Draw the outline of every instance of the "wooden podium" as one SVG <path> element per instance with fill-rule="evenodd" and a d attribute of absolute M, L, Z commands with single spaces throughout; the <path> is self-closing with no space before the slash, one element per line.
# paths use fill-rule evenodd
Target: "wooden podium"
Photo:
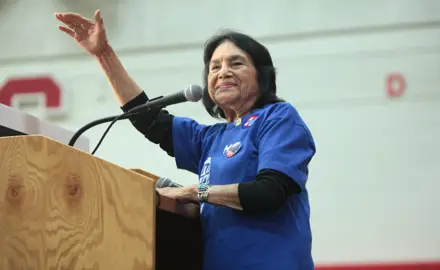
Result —
<path fill-rule="evenodd" d="M 180 205 L 175 200 L 164 197 L 157 198 L 155 182 L 159 177 L 138 169 L 126 169 L 42 135 L 17 135 L 0 138 L 0 270 L 31 269 L 39 270 L 58 269 L 103 269 L 108 270 L 119 269 L 164 269 L 168 270 L 181 269 L 196 270 L 201 269 L 202 261 L 201 229 L 198 217 L 198 207 L 194 205 Z"/>

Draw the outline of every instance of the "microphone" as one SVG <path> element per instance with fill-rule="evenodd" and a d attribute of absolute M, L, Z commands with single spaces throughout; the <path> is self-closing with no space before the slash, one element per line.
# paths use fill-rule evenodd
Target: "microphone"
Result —
<path fill-rule="evenodd" d="M 174 188 L 181 187 L 183 186 L 179 184 L 174 182 L 170 179 L 165 177 L 160 177 L 156 182 L 156 188 L 172 187 Z"/>
<path fill-rule="evenodd" d="M 192 102 L 198 102 L 203 96 L 203 88 L 198 85 L 189 85 L 185 89 L 170 95 L 163 97 L 161 97 L 151 100 L 145 104 L 137 106 L 128 111 L 127 113 L 133 113 L 142 111 L 146 109 L 149 109 L 157 107 L 164 107 L 168 106 L 189 101 Z"/>
<path fill-rule="evenodd" d="M 112 116 L 99 119 L 89 123 L 80 128 L 72 137 L 68 144 L 68 145 L 73 147 L 78 138 L 87 130 L 93 127 L 107 122 L 111 122 L 111 123 L 106 130 L 95 148 L 92 152 L 92 156 L 95 153 L 110 129 L 116 121 L 124 119 L 128 119 L 129 117 L 140 113 L 148 110 L 152 108 L 160 107 L 162 108 L 171 105 L 181 103 L 188 101 L 193 102 L 198 102 L 203 96 L 203 88 L 197 85 L 190 85 L 184 89 L 178 92 L 165 97 L 161 96 L 157 98 L 149 100 L 147 103 L 137 106 L 126 112 L 116 116 Z"/>
<path fill-rule="evenodd" d="M 169 187 L 174 188 L 184 187 L 183 186 L 179 184 L 174 182 L 170 179 L 165 177 L 160 177 L 156 182 L 156 207 L 159 207 L 160 205 L 161 197 L 158 192 L 157 189 Z"/>

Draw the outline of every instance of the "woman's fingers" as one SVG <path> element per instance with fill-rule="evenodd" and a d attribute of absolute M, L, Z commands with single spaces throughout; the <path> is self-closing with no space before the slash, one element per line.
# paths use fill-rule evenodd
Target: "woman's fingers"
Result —
<path fill-rule="evenodd" d="M 89 26 L 94 24 L 92 21 L 86 18 L 79 14 L 75 13 L 67 12 L 69 13 L 56 13 L 55 15 L 57 19 L 68 25 L 80 25 Z"/>
<path fill-rule="evenodd" d="M 61 21 L 62 21 L 62 17 L 61 13 L 58 13 L 58 12 L 54 14 L 56 18 L 57 19 Z"/>
<path fill-rule="evenodd" d="M 101 27 L 103 27 L 103 19 L 102 19 L 100 10 L 96 10 L 94 17 L 95 19 L 96 24 L 100 26 Z"/>
<path fill-rule="evenodd" d="M 74 28 L 75 24 L 73 20 L 70 17 L 70 19 L 67 17 L 63 15 L 65 14 L 61 13 L 56 13 L 55 16 L 57 19 L 66 25 L 71 28 Z"/>
<path fill-rule="evenodd" d="M 100 12 L 100 10 L 96 10 L 95 13 L 94 18 L 95 16 L 95 21 L 98 22 L 102 20 Z"/>
<path fill-rule="evenodd" d="M 71 29 L 67 27 L 63 26 L 58 26 L 58 29 L 68 34 L 72 37 L 75 37 L 75 32 Z"/>

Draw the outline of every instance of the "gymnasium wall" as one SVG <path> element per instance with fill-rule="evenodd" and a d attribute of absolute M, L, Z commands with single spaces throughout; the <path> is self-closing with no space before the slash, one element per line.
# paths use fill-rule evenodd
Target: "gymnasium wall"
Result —
<path fill-rule="evenodd" d="M 380 269 L 389 269 L 383 265 L 398 263 L 416 263 L 415 268 L 392 268 L 397 269 L 440 269 L 440 263 L 423 267 L 421 262 L 440 262 L 440 198 L 437 194 L 440 187 L 440 1 L 430 0 L 312 0 L 240 1 L 153 1 L 127 0 L 122 3 L 115 0 L 78 1 L 73 4 L 62 0 L 33 2 L 23 0 L 0 5 L 0 37 L 0 74 L 5 88 L 10 80 L 35 79 L 36 91 L 44 91 L 48 80 L 53 81 L 64 96 L 57 117 L 50 117 L 44 104 L 35 103 L 38 99 L 18 97 L 13 101 L 14 106 L 64 127 L 75 130 L 92 120 L 121 112 L 108 84 L 95 59 L 88 55 L 65 34 L 57 30 L 53 11 L 75 11 L 91 17 L 97 8 L 101 9 L 111 43 L 129 72 L 150 97 L 171 94 L 191 84 L 201 84 L 203 41 L 224 27 L 239 30 L 254 36 L 269 48 L 277 68 L 279 95 L 296 106 L 312 131 L 317 145 L 317 154 L 312 163 L 308 185 L 311 201 L 314 242 L 313 251 L 317 265 L 374 263 Z M 175 169 L 175 162 L 156 146 L 148 142 L 127 121 L 120 121 L 112 128 L 96 155 L 125 167 L 140 168 L 171 179 L 184 185 L 196 183 L 197 176 Z M 171 113 L 194 118 L 208 124 L 218 121 L 208 116 L 201 104 L 186 103 L 169 107 Z M 103 125 L 87 132 L 93 149 L 107 126 Z"/>

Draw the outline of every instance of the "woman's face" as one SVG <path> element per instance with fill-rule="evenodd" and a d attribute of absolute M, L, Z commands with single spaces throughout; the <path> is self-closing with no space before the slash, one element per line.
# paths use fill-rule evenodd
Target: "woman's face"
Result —
<path fill-rule="evenodd" d="M 259 91 L 258 86 L 256 69 L 250 57 L 242 50 L 236 46 L 233 42 L 225 41 L 218 46 L 214 52 L 209 63 L 208 82 L 208 88 L 211 99 L 222 109 L 233 109 L 242 106 L 245 104 L 256 100 Z"/>

